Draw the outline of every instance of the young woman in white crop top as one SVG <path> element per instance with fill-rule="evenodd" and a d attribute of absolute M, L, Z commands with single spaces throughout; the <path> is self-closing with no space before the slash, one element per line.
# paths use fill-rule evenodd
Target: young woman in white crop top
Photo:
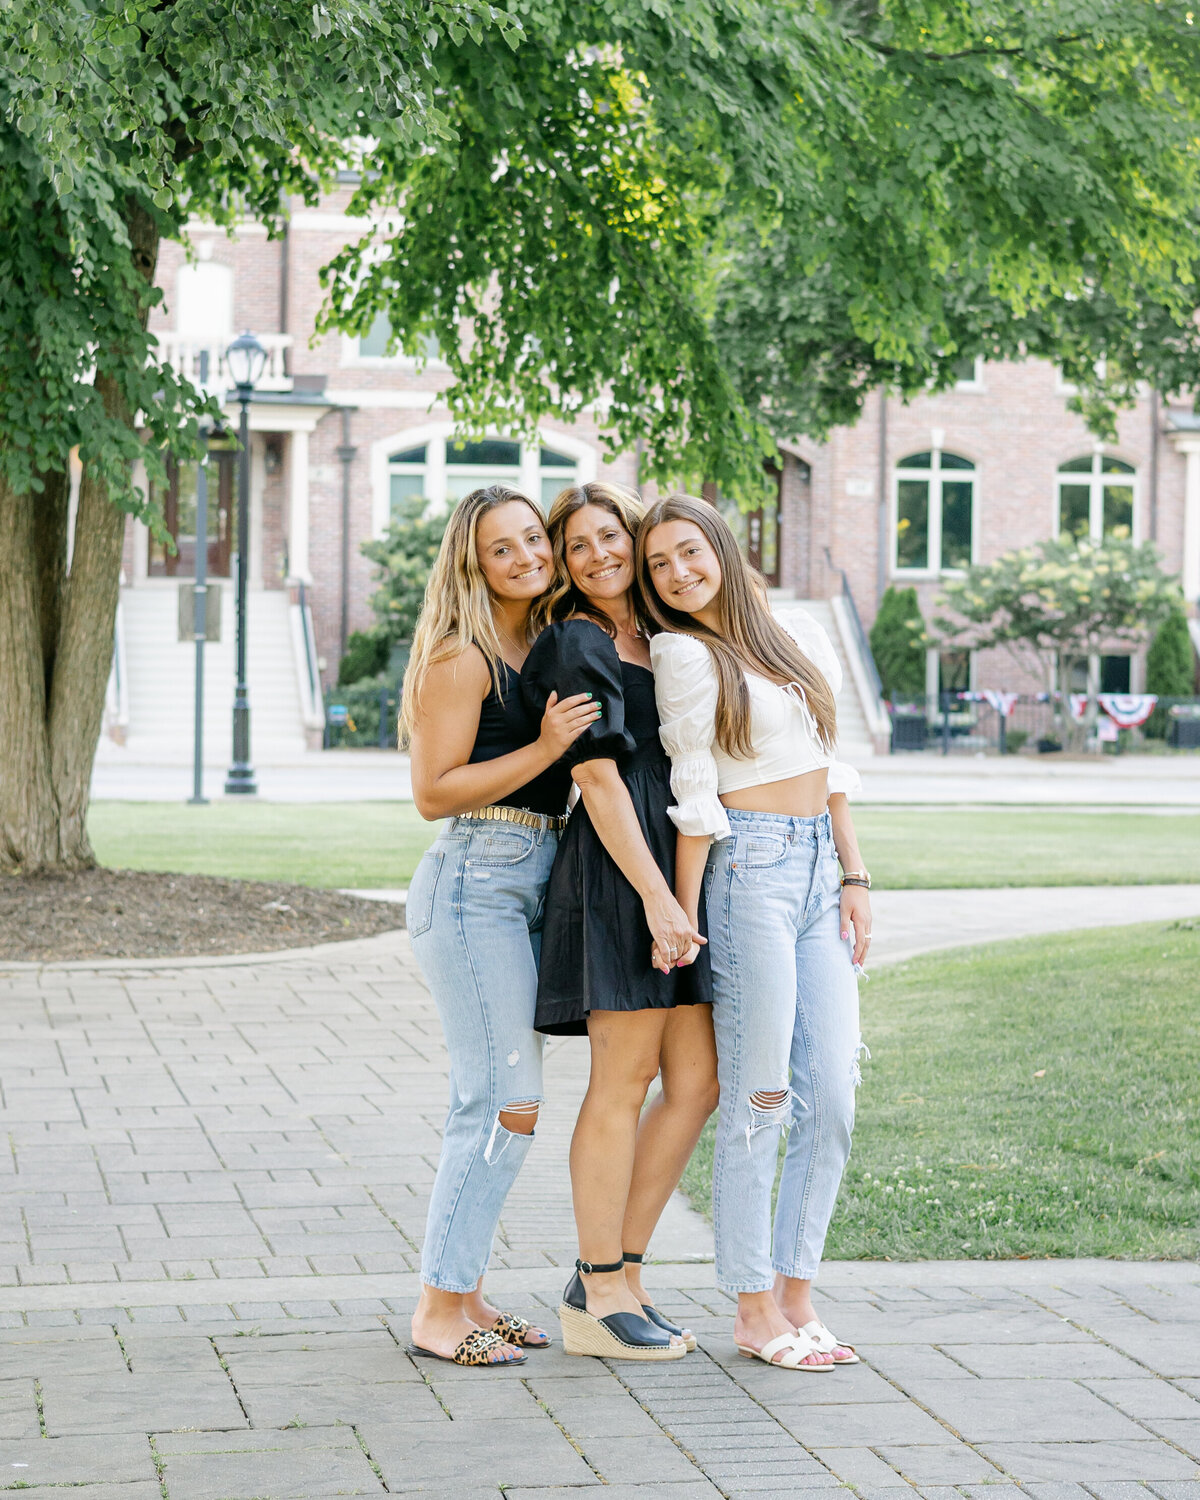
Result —
<path fill-rule="evenodd" d="M 859 778 L 834 757 L 840 664 L 823 629 L 803 609 L 772 616 L 758 579 L 741 558 L 734 535 L 714 507 L 677 494 L 649 510 L 637 537 L 637 570 L 649 614 L 661 630 L 650 642 L 662 739 L 672 761 L 673 820 L 677 828 L 676 894 L 694 922 L 702 887 L 706 898 L 720 1089 L 713 1192 L 717 1283 L 738 1296 L 735 1336 L 740 1353 L 792 1370 L 824 1374 L 859 1357 L 830 1333 L 815 1312 L 810 1295 L 849 1151 L 860 1050 L 857 977 L 870 943 L 869 877 L 863 869 L 847 801 Z M 780 1129 L 789 1135 L 772 1227 L 771 1198 Z"/>

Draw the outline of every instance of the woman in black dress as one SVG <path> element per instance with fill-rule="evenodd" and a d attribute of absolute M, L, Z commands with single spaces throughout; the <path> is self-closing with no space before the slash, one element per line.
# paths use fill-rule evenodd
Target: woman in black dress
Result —
<path fill-rule="evenodd" d="M 669 1324 L 652 1306 L 641 1285 L 640 1264 L 651 1234 L 717 1101 L 710 976 L 703 934 L 694 929 L 673 895 L 675 831 L 669 819 L 669 762 L 661 744 L 649 650 L 633 579 L 633 535 L 642 513 L 636 497 L 614 486 L 594 482 L 562 492 L 552 507 L 548 527 L 561 575 L 556 620 L 534 642 L 521 675 L 529 711 L 539 715 L 550 694 L 592 693 L 603 715 L 575 741 L 566 755 L 580 796 L 558 850 L 546 897 L 535 1028 L 544 1033 L 589 1035 L 592 1074 L 571 1144 L 571 1175 L 581 1257 L 560 1308 L 566 1352 L 652 1360 L 678 1358 L 695 1344 L 694 1336 Z M 663 1092 L 643 1111 L 649 1086 L 661 1072 Z"/>

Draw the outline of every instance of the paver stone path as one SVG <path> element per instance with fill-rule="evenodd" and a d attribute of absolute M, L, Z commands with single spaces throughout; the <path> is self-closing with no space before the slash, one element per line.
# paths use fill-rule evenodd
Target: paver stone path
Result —
<path fill-rule="evenodd" d="M 664 1221 L 648 1276 L 663 1309 L 698 1331 L 700 1350 L 665 1369 L 566 1357 L 557 1344 L 514 1369 L 485 1373 L 409 1359 L 404 1352 L 425 1206 L 437 1155 L 446 1084 L 441 1031 L 402 934 L 277 961 L 0 972 L 0 1101 L 7 1149 L 0 1157 L 0 1485 L 46 1500 L 308 1500 L 337 1495 L 422 1494 L 456 1500 L 599 1496 L 621 1500 L 858 1496 L 1063 1500 L 1200 1500 L 1200 1270 L 1193 1264 L 1042 1263 L 831 1264 L 820 1282 L 823 1314 L 867 1362 L 829 1375 L 789 1374 L 738 1358 L 731 1339 L 731 1303 L 714 1288 L 708 1226 L 677 1200 Z M 565 1152 L 587 1069 L 584 1044 L 564 1039 L 547 1051 L 547 1096 L 534 1151 L 505 1214 L 489 1285 L 498 1301 L 549 1325 L 575 1251 Z"/>

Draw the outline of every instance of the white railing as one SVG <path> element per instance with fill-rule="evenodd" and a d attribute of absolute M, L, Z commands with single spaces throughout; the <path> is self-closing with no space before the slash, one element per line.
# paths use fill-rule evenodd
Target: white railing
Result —
<path fill-rule="evenodd" d="M 114 647 L 112 664 L 106 690 L 103 717 L 103 731 L 118 744 L 124 744 L 129 723 L 128 675 L 126 661 L 124 617 L 122 605 L 118 601 L 114 624 Z"/>
<path fill-rule="evenodd" d="M 302 580 L 299 584 L 297 601 L 289 606 L 289 621 L 304 727 L 310 734 L 321 735 L 325 724 L 324 701 L 320 680 L 320 671 L 317 657 L 311 612 L 307 598 L 305 585 Z"/>
<path fill-rule="evenodd" d="M 225 351 L 232 337 L 206 338 L 170 331 L 156 334 L 162 360 L 173 367 L 180 376 L 199 387 L 200 381 L 200 355 L 207 351 L 209 358 L 208 390 L 229 391 L 234 386 L 225 367 Z M 285 373 L 285 352 L 294 343 L 293 336 L 284 334 L 259 334 L 258 339 L 267 353 L 267 361 L 256 388 L 271 391 L 291 390 L 291 378 Z"/>

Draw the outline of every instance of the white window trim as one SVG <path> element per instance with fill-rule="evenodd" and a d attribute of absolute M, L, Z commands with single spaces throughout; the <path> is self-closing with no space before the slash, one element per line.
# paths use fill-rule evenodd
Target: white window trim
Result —
<path fill-rule="evenodd" d="M 959 480 L 969 477 L 972 487 L 971 510 L 971 566 L 977 562 L 979 541 L 979 469 L 942 471 L 941 467 L 942 447 L 936 444 L 932 450 L 932 465 L 927 469 L 901 468 L 898 463 L 893 470 L 891 490 L 890 549 L 891 577 L 908 580 L 964 576 L 965 570 L 958 568 L 943 568 L 941 558 L 942 536 L 942 484 L 946 475 Z M 898 560 L 899 485 L 902 479 L 923 479 L 929 483 L 928 533 L 929 537 L 929 564 L 924 567 L 900 567 Z"/>
<path fill-rule="evenodd" d="M 1091 472 L 1064 473 L 1061 467 L 1056 470 L 1054 490 L 1054 525 L 1053 536 L 1057 539 L 1062 533 L 1061 488 L 1063 484 L 1087 485 L 1089 489 L 1089 539 L 1096 544 L 1103 540 L 1103 490 L 1107 484 L 1128 484 L 1132 492 L 1131 540 L 1134 545 L 1140 545 L 1141 538 L 1140 517 L 1140 489 L 1138 472 L 1135 466 L 1131 474 L 1104 474 L 1100 467 L 1105 457 L 1129 461 L 1116 454 L 1097 450 L 1093 455 Z"/>
<path fill-rule="evenodd" d="M 411 372 L 447 372 L 450 366 L 441 358 L 422 359 L 399 352 L 391 356 L 362 355 L 359 351 L 360 338 L 345 333 L 341 337 L 340 368 L 380 369 Z"/>
<path fill-rule="evenodd" d="M 969 379 L 963 379 L 956 381 L 953 389 L 958 392 L 969 393 L 986 393 L 986 388 L 984 382 L 984 368 L 985 362 L 982 356 L 975 356 L 973 374 Z"/>
<path fill-rule="evenodd" d="M 457 429 L 453 423 L 442 421 L 404 428 L 373 443 L 369 452 L 372 493 L 372 536 L 383 537 L 390 520 L 390 454 L 423 445 L 426 449 L 426 498 L 435 510 L 445 509 L 447 501 L 446 444 L 454 439 Z M 596 477 L 599 456 L 596 447 L 576 437 L 540 426 L 532 437 L 524 440 L 520 473 L 517 485 L 538 502 L 540 495 L 540 449 L 545 445 L 575 460 L 575 482 L 585 483 Z M 563 470 L 564 484 L 569 471 Z"/>
<path fill-rule="evenodd" d="M 940 649 L 936 647 L 928 647 L 926 651 L 926 694 L 927 706 L 932 704 L 934 712 L 940 713 L 939 705 Z M 968 665 L 968 691 L 977 691 L 977 679 L 979 652 L 974 648 L 966 648 L 969 660 Z"/>

